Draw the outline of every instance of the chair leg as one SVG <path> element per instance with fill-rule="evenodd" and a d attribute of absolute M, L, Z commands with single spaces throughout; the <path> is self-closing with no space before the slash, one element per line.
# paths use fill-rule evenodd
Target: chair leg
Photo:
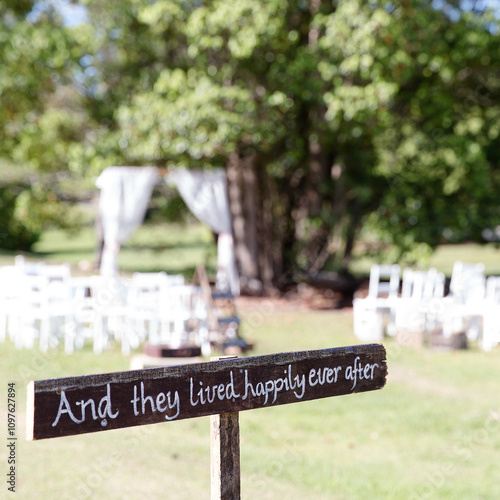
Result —
<path fill-rule="evenodd" d="M 377 342 L 383 340 L 384 333 L 384 329 L 382 312 L 377 311 L 375 307 L 371 307 L 362 302 L 354 301 L 354 313 L 353 318 L 354 322 L 353 327 L 355 336 L 361 341 L 366 342 Z M 358 299 L 362 301 L 365 299 Z"/>
<path fill-rule="evenodd" d="M 93 350 L 95 354 L 100 354 L 103 349 L 103 334 L 104 328 L 103 326 L 104 320 L 102 316 L 98 316 L 95 322 L 93 340 Z"/>
<path fill-rule="evenodd" d="M 121 350 L 123 355 L 126 355 L 130 354 L 130 337 L 132 333 L 133 329 L 128 326 L 130 325 L 126 324 L 123 330 L 121 341 Z"/>
<path fill-rule="evenodd" d="M 74 352 L 76 341 L 77 330 L 75 322 L 65 319 L 64 326 L 64 346 L 66 354 L 73 354 Z"/>
<path fill-rule="evenodd" d="M 487 313 L 484 317 L 484 321 L 483 325 L 482 336 L 480 343 L 481 347 L 484 351 L 491 351 L 495 343 L 494 339 L 495 335 L 495 321 L 493 315 Z"/>
<path fill-rule="evenodd" d="M 50 339 L 50 322 L 48 318 L 44 318 L 40 320 L 40 348 L 41 352 L 47 352 L 49 347 Z"/>

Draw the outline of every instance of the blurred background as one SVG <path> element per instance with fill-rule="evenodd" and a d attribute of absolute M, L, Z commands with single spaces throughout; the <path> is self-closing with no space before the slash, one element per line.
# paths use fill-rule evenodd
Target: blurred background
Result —
<path fill-rule="evenodd" d="M 242 333 L 257 354 L 348 345 L 363 340 L 353 334 L 353 297 L 364 299 L 374 264 L 396 265 L 416 272 L 434 267 L 448 279 L 440 295 L 446 295 L 455 262 L 481 263 L 481 294 L 487 277 L 500 276 L 500 2 L 495 0 L 333 0 L 239 0 L 235 2 L 188 0 L 0 0 L 0 267 L 31 263 L 70 264 L 73 277 L 98 275 L 104 242 L 97 180 L 108 167 L 153 167 L 158 174 L 141 227 L 122 243 L 118 259 L 119 276 L 129 278 L 136 272 L 181 275 L 190 282 L 201 264 L 212 280 L 218 269 L 217 237 L 206 224 L 199 222 L 169 178 L 175 171 L 225 172 L 235 260 L 242 294 L 236 301 Z M 469 348 L 423 349 L 422 337 L 416 343 L 380 333 L 388 352 L 389 380 L 383 391 L 251 412 L 241 417 L 243 498 L 414 499 L 499 499 L 500 406 L 498 401 L 500 281 L 491 308 L 481 299 L 480 313 L 494 322 L 495 342 L 482 351 L 474 336 Z M 19 440 L 16 484 L 21 498 L 161 498 L 209 498 L 209 421 L 199 420 L 30 443 Z M 23 435 L 25 387 L 29 380 L 130 369 L 130 353 L 111 343 L 98 357 L 88 342 L 69 356 L 61 349 L 17 349 L 3 329 L 1 355 L 3 388 L 12 382 L 17 390 L 17 432 Z M 404 327 L 421 332 L 427 317 Z M 454 301 L 453 314 L 464 315 L 464 302 Z M 373 335 L 373 316 L 367 316 L 368 336 Z M 0 414 L 7 415 L 6 396 Z"/>
<path fill-rule="evenodd" d="M 441 245 L 464 243 L 492 244 L 500 239 L 500 205 L 497 194 L 500 181 L 500 58 L 498 26 L 500 6 L 493 1 L 341 2 L 242 1 L 233 6 L 222 2 L 124 0 L 120 3 L 109 1 L 0 1 L 0 248 L 18 252 L 45 248 L 36 246 L 47 229 L 61 228 L 80 234 L 95 223 L 98 192 L 94 180 L 110 165 L 158 166 L 165 173 L 172 167 L 226 170 L 237 260 L 243 286 L 256 293 L 282 287 L 300 275 L 314 275 L 322 271 L 345 273 L 356 270 L 357 259 L 369 257 L 384 262 L 426 266 L 433 251 Z M 155 187 L 145 222 L 183 222 L 192 217 L 175 190 L 163 183 Z"/>

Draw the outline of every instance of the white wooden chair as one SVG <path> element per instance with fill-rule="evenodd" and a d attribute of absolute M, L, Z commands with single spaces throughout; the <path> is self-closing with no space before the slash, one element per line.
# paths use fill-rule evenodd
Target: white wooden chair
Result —
<path fill-rule="evenodd" d="M 23 255 L 17 255 L 15 258 L 15 266 L 21 274 L 26 275 L 39 275 L 42 269 L 46 264 L 43 262 L 33 262 L 27 261 Z"/>
<path fill-rule="evenodd" d="M 62 266 L 38 265 L 28 266 L 22 260 L 17 260 L 16 267 L 20 273 L 18 284 L 20 293 L 12 307 L 12 319 L 16 326 L 14 342 L 18 348 L 26 347 L 33 348 L 36 340 L 38 340 L 40 349 L 43 353 L 51 347 L 56 347 L 60 342 L 64 342 L 66 353 L 72 353 L 74 348 L 71 325 L 72 308 L 71 291 L 69 283 L 71 275 L 69 266 Z"/>
<path fill-rule="evenodd" d="M 18 349 L 25 348 L 32 349 L 38 339 L 40 346 L 40 350 L 46 351 L 49 345 L 50 337 L 50 322 L 48 292 L 48 280 L 44 277 L 28 275 L 24 275 L 20 278 L 21 294 L 15 308 L 15 313 L 18 327 L 14 339 L 15 345 Z"/>
<path fill-rule="evenodd" d="M 48 300 L 48 310 L 50 325 L 50 330 L 48 339 L 41 335 L 40 342 L 40 347 L 42 351 L 47 350 L 50 345 L 56 345 L 63 340 L 66 354 L 70 354 L 74 351 L 75 345 L 75 329 L 72 321 L 73 305 L 71 290 L 71 270 L 69 264 L 51 265 L 45 264 L 38 269 L 38 276 L 45 278 L 48 282 L 47 288 Z"/>
<path fill-rule="evenodd" d="M 446 281 L 444 273 L 440 272 L 433 268 L 431 268 L 427 273 L 423 289 L 423 302 L 426 318 L 426 330 L 431 332 L 437 329 L 438 325 L 440 311 L 442 310 L 442 304 L 445 292 L 445 281 Z"/>
<path fill-rule="evenodd" d="M 177 274 L 173 275 L 167 274 L 166 277 L 166 285 L 169 286 L 178 286 L 185 285 L 186 281 L 185 277 L 181 274 Z"/>
<path fill-rule="evenodd" d="M 128 331 L 127 312 L 127 300 L 128 288 L 130 280 L 125 278 L 98 276 L 93 280 L 92 287 L 93 307 L 96 315 L 93 342 L 93 349 L 96 354 L 100 353 L 108 346 L 111 339 L 121 343 L 122 353 L 128 354 L 131 348 L 137 348 L 140 342 Z"/>
<path fill-rule="evenodd" d="M 203 336 L 206 331 L 206 323 L 208 315 L 208 306 L 202 293 L 201 287 L 190 285 L 175 285 L 173 286 L 168 286 L 163 289 L 160 314 L 161 318 L 161 342 L 170 344 L 173 346 L 179 346 L 186 342 L 193 343 L 199 345 L 203 342 Z"/>
<path fill-rule="evenodd" d="M 38 339 L 40 351 L 45 352 L 51 347 L 56 347 L 61 339 L 59 325 L 53 323 L 57 319 L 65 319 L 66 311 L 61 308 L 57 307 L 61 291 L 59 287 L 52 288 L 48 279 L 44 276 L 24 275 L 21 279 L 22 294 L 17 305 L 17 311 L 19 328 L 15 337 L 15 344 L 17 348 L 33 348 Z"/>
<path fill-rule="evenodd" d="M 127 331 L 134 333 L 140 341 L 148 340 L 152 344 L 159 344 L 160 309 L 162 294 L 162 290 L 168 286 L 168 275 L 164 272 L 158 273 L 134 273 L 130 282 L 127 297 L 127 318 L 128 326 Z"/>
<path fill-rule="evenodd" d="M 480 263 L 474 264 L 465 263 L 458 261 L 454 263 L 450 284 L 450 292 L 443 302 L 443 309 L 441 317 L 444 336 L 449 336 L 458 332 L 466 332 L 469 340 L 477 340 L 481 333 L 481 317 L 483 313 L 483 303 L 486 291 L 486 281 L 484 273 L 484 264 Z"/>
<path fill-rule="evenodd" d="M 34 263 L 27 261 L 23 255 L 16 255 L 14 266 L 5 266 L 1 269 L 0 276 L 0 340 L 5 340 L 7 333 L 17 346 L 21 345 L 23 341 L 17 337 L 21 335 L 20 328 L 26 328 L 26 320 L 21 323 L 22 313 L 22 301 L 25 290 L 23 277 L 27 275 L 32 276 L 38 276 L 45 263 L 39 262 Z"/>
<path fill-rule="evenodd" d="M 354 333 L 358 339 L 365 342 L 374 341 L 380 341 L 383 339 L 385 330 L 390 335 L 395 335 L 395 314 L 396 302 L 398 297 L 400 280 L 400 266 L 396 264 L 394 265 L 373 265 L 370 270 L 369 287 L 368 296 L 364 298 L 355 298 L 353 302 L 353 313 Z"/>
<path fill-rule="evenodd" d="M 384 325 L 382 316 L 377 309 L 374 301 L 367 298 L 354 298 L 353 303 L 353 328 L 355 336 L 362 342 L 381 342 L 384 337 Z"/>
<path fill-rule="evenodd" d="M 87 340 L 93 342 L 98 328 L 98 322 L 100 318 L 95 306 L 95 298 L 94 293 L 97 288 L 96 282 L 100 280 L 100 276 L 85 276 L 83 277 L 73 277 L 70 283 L 72 302 L 72 320 L 74 340 L 74 344 L 76 349 L 82 348 Z"/>
<path fill-rule="evenodd" d="M 425 331 L 425 314 L 422 309 L 422 305 L 426 273 L 423 271 L 415 271 L 407 268 L 403 272 L 402 277 L 401 296 L 397 302 L 395 314 L 395 326 L 397 332 L 408 332 L 412 333 Z"/>
<path fill-rule="evenodd" d="M 498 344 L 500 343 L 500 276 L 491 276 L 487 278 L 486 285 L 486 291 L 484 303 L 483 324 L 482 336 L 479 343 L 483 350 L 489 351 Z"/>
<path fill-rule="evenodd" d="M 436 328 L 437 316 L 441 308 L 440 304 L 444 295 L 444 290 L 445 276 L 434 268 L 424 271 L 417 271 L 406 268 L 403 272 L 401 297 L 397 301 L 395 317 L 396 330 L 412 333 L 418 332 L 431 331 Z"/>

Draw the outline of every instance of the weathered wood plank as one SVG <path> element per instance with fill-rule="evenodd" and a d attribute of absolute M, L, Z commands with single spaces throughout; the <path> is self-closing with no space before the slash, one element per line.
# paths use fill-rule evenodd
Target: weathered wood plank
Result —
<path fill-rule="evenodd" d="M 64 436 L 240 411 L 380 389 L 385 385 L 387 372 L 385 348 L 381 345 L 371 344 L 310 351 L 294 352 L 141 370 L 36 381 L 29 384 L 28 393 L 27 437 L 31 440 Z"/>
<path fill-rule="evenodd" d="M 239 428 L 239 412 L 214 415 L 210 417 L 211 482 L 211 500 L 240 500 L 240 451 Z M 224 359 L 237 359 L 237 355 L 224 357 L 212 358 L 212 361 Z"/>
<path fill-rule="evenodd" d="M 234 412 L 210 416 L 211 422 L 211 500 L 240 500 L 240 456 L 239 433 L 239 412 Z"/>

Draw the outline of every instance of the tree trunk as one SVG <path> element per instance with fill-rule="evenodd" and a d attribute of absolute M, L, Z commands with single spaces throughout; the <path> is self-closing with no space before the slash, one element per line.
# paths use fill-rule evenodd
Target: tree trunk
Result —
<path fill-rule="evenodd" d="M 289 213 L 293 205 L 286 190 L 278 188 L 271 176 L 267 175 L 260 157 L 254 153 L 244 155 L 236 151 L 230 157 L 227 165 L 228 193 L 233 225 L 235 252 L 240 274 L 240 282 L 243 293 L 264 294 L 277 287 L 287 280 L 285 273 L 287 268 L 286 255 L 287 241 L 293 241 L 293 222 Z M 279 207 L 281 215 L 276 216 L 276 207 Z"/>
<path fill-rule="evenodd" d="M 257 181 L 255 171 L 256 155 L 241 156 L 237 151 L 230 155 L 227 167 L 228 195 L 233 227 L 235 253 L 239 269 L 241 290 L 245 292 L 261 293 L 263 285 L 259 265 L 259 257 L 257 231 L 257 209 L 259 205 Z"/>
<path fill-rule="evenodd" d="M 275 274 L 275 251 L 273 243 L 274 238 L 273 223 L 273 204 L 271 190 L 271 179 L 263 171 L 263 166 L 258 163 L 256 170 L 257 177 L 259 198 L 257 208 L 257 236 L 259 252 L 259 262 L 260 276 L 264 291 L 270 290 L 273 287 Z"/>

